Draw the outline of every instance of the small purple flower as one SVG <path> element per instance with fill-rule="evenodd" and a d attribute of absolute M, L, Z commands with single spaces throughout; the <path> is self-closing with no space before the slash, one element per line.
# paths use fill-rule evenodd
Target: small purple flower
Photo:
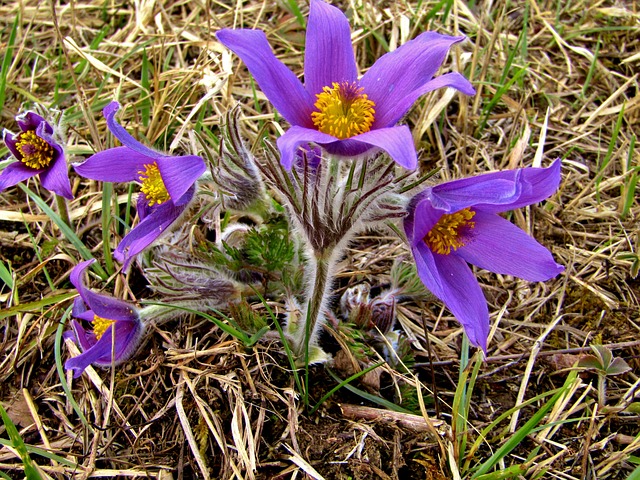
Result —
<path fill-rule="evenodd" d="M 549 168 L 527 168 L 497 172 L 449 182 L 428 188 L 414 197 L 410 202 L 404 228 L 422 281 L 429 290 L 444 303 L 463 326 L 471 343 L 486 351 L 489 328 L 489 318 L 487 304 L 481 289 L 468 263 L 496 273 L 516 276 L 532 282 L 549 280 L 564 271 L 564 267 L 556 263 L 548 250 L 498 213 L 537 203 L 552 195 L 559 187 L 561 163 L 558 159 Z"/>
<path fill-rule="evenodd" d="M 136 309 L 127 302 L 105 295 L 93 292 L 85 286 L 84 280 L 85 270 L 96 260 L 89 260 L 80 263 L 71 271 L 70 280 L 79 292 L 80 297 L 75 299 L 72 312 L 73 317 L 92 323 L 92 330 L 85 330 L 79 321 L 72 320 L 73 333 L 82 351 L 81 354 L 66 361 L 65 366 L 66 370 L 73 370 L 75 379 L 90 365 L 95 365 L 105 367 L 122 363 L 134 353 L 142 337 L 144 327 Z"/>
<path fill-rule="evenodd" d="M 124 237 L 114 252 L 114 256 L 123 263 L 123 268 L 127 270 L 133 258 L 151 244 L 179 218 L 195 195 L 195 183 L 207 167 L 200 156 L 170 156 L 150 149 L 133 138 L 115 119 L 115 115 L 121 104 L 115 101 L 106 106 L 103 111 L 109 130 L 124 145 L 96 153 L 81 164 L 73 165 L 79 175 L 92 179 L 110 182 L 137 182 L 141 184 L 141 192 L 136 205 L 141 222 Z"/>
<path fill-rule="evenodd" d="M 356 156 L 374 148 L 385 150 L 397 163 L 406 168 L 413 169 L 417 167 L 417 156 L 409 127 L 396 125 L 419 97 L 433 90 L 444 87 L 453 87 L 468 95 L 473 95 L 475 91 L 469 81 L 457 72 L 433 78 L 443 62 L 450 47 L 466 38 L 442 35 L 434 32 L 425 32 L 392 52 L 383 55 L 359 80 L 348 21 L 341 11 L 321 0 L 311 0 L 306 39 L 304 84 L 274 55 L 263 31 L 247 29 L 223 29 L 216 33 L 218 40 L 239 56 L 244 62 L 262 90 L 280 113 L 292 126 L 277 142 L 283 166 L 288 170 L 292 168 L 298 146 L 311 142 L 321 145 L 331 154 L 342 156 Z"/>
<path fill-rule="evenodd" d="M 39 174 L 43 187 L 67 199 L 73 199 L 63 147 L 54 138 L 54 129 L 44 118 L 34 112 L 28 111 L 15 118 L 21 131 L 22 132 L 14 134 L 5 129 L 3 133 L 3 139 L 9 150 L 17 161 L 8 165 L 0 175 L 0 192 L 25 180 Z"/>

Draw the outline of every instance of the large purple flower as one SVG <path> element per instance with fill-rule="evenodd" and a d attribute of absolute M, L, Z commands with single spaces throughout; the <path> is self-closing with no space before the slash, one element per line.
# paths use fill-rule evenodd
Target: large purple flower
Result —
<path fill-rule="evenodd" d="M 124 237 L 114 252 L 114 256 L 123 263 L 123 268 L 127 269 L 132 259 L 155 240 L 180 217 L 195 194 L 195 182 L 206 169 L 203 159 L 198 156 L 170 156 L 150 149 L 133 138 L 115 119 L 115 114 L 120 107 L 119 103 L 113 101 L 103 111 L 109 130 L 124 145 L 96 153 L 81 164 L 74 165 L 76 172 L 86 178 L 111 182 L 140 182 L 142 192 L 138 198 L 137 207 L 141 222 Z"/>
<path fill-rule="evenodd" d="M 486 349 L 489 330 L 489 318 L 487 304 L 481 289 L 468 263 L 501 274 L 513 275 L 532 282 L 549 280 L 562 272 L 564 267 L 556 263 L 548 250 L 498 213 L 518 208 L 539 202 L 553 194 L 559 187 L 561 163 L 558 159 L 548 168 L 528 168 L 484 174 L 479 176 L 448 182 L 428 188 L 414 197 L 409 204 L 409 213 L 404 222 L 404 229 L 417 265 L 418 274 L 428 289 L 445 304 L 463 326 L 472 344 Z"/>
<path fill-rule="evenodd" d="M 63 147 L 53 137 L 54 131 L 51 125 L 38 114 L 28 111 L 15 118 L 21 131 L 22 132 L 14 134 L 5 129 L 3 133 L 3 140 L 17 161 L 8 165 L 0 175 L 0 192 L 25 180 L 39 174 L 43 187 L 67 199 L 73 199 Z"/>
<path fill-rule="evenodd" d="M 466 38 L 442 35 L 434 32 L 425 32 L 392 52 L 384 55 L 359 79 L 347 19 L 341 11 L 321 0 L 311 0 L 306 38 L 304 84 L 274 55 L 263 31 L 247 29 L 223 29 L 216 33 L 218 39 L 242 59 L 262 90 L 284 118 L 293 126 L 277 141 L 283 166 L 290 170 L 294 161 L 297 148 L 301 145 L 311 142 L 321 145 L 330 153 L 342 156 L 359 155 L 373 148 L 383 149 L 401 166 L 413 170 L 417 165 L 417 156 L 409 127 L 396 125 L 418 98 L 428 92 L 443 87 L 453 87 L 468 95 L 476 93 L 470 82 L 457 72 L 433 78 L 443 62 L 450 47 Z"/>
<path fill-rule="evenodd" d="M 78 320 L 72 320 L 72 325 L 76 340 L 82 350 L 81 354 L 66 361 L 65 368 L 74 372 L 74 377 L 78 378 L 89 365 L 95 365 L 105 367 L 121 363 L 129 358 L 135 351 L 141 339 L 144 328 L 137 311 L 133 306 L 126 302 L 107 295 L 96 293 L 86 287 L 84 282 L 85 270 L 96 260 L 88 260 L 77 265 L 71 272 L 70 280 L 81 296 L 75 299 L 72 315 L 76 318 L 92 323 L 92 330 L 86 330 Z"/>

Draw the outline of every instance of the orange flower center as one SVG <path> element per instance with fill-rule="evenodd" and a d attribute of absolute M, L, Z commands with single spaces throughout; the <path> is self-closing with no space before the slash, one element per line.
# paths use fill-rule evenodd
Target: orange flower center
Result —
<path fill-rule="evenodd" d="M 151 164 L 144 165 L 145 169 L 144 171 L 139 171 L 140 176 L 139 178 L 142 185 L 141 190 L 147 199 L 149 206 L 153 206 L 155 204 L 161 204 L 170 199 L 170 197 L 163 180 L 156 161 Z"/>
<path fill-rule="evenodd" d="M 53 147 L 47 142 L 36 134 L 34 130 L 28 130 L 19 134 L 16 144 L 16 148 L 23 157 L 19 160 L 30 168 L 37 169 L 48 167 L 53 159 L 54 153 Z"/>
<path fill-rule="evenodd" d="M 452 214 L 446 214 L 442 216 L 431 230 L 424 238 L 425 243 L 433 252 L 446 255 L 450 254 L 452 249 L 455 251 L 460 247 L 464 246 L 461 236 L 464 231 L 475 227 L 475 222 L 470 221 L 476 214 L 469 207 Z"/>
<path fill-rule="evenodd" d="M 113 320 L 107 319 L 94 315 L 94 319 L 92 323 L 93 325 L 93 332 L 97 340 L 101 340 L 100 339 L 104 334 L 109 327 L 116 322 Z"/>
<path fill-rule="evenodd" d="M 341 139 L 345 139 L 369 131 L 374 121 L 375 109 L 375 103 L 368 99 L 367 95 L 363 93 L 363 88 L 358 86 L 355 82 L 344 82 L 340 83 L 334 82 L 331 87 L 325 86 L 322 92 L 316 95 L 317 100 L 314 105 L 319 111 L 311 113 L 313 122 L 319 131 Z"/>

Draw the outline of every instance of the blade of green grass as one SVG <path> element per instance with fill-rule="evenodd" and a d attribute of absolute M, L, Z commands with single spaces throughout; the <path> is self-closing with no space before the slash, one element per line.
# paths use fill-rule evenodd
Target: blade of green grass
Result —
<path fill-rule="evenodd" d="M 631 473 L 627 479 L 628 480 L 640 480 L 640 466 L 639 466 Z"/>
<path fill-rule="evenodd" d="M 28 480 L 43 480 L 37 467 L 30 457 L 25 445 L 14 423 L 12 422 L 4 408 L 0 405 L 0 413 L 12 446 L 18 453 L 23 464 L 24 468 L 24 472 Z"/>
<path fill-rule="evenodd" d="M 596 69 L 597 65 L 598 56 L 601 42 L 601 38 L 599 37 L 594 51 L 593 58 L 584 83 L 582 90 L 582 96 L 584 97 L 587 91 Z"/>
<path fill-rule="evenodd" d="M 33 236 L 29 227 L 28 222 L 24 221 L 24 225 L 26 229 L 28 234 L 34 250 L 39 261 L 42 266 L 43 260 L 41 255 L 39 246 Z M 45 265 L 43 265 L 42 270 L 48 283 L 50 290 L 54 292 L 55 288 L 48 272 Z"/>
<path fill-rule="evenodd" d="M 341 388 L 345 386 L 360 377 L 380 366 L 384 364 L 384 362 L 380 361 L 359 372 L 357 372 L 346 379 L 342 381 L 323 396 L 311 410 L 308 415 L 311 415 L 316 412 L 319 407 L 329 398 L 336 392 Z"/>
<path fill-rule="evenodd" d="M 0 279 L 7 285 L 10 290 L 12 290 L 14 285 L 13 277 L 10 270 L 10 263 L 6 263 L 9 267 L 5 266 L 4 262 L 0 259 Z"/>
<path fill-rule="evenodd" d="M 45 307 L 54 304 L 62 302 L 77 295 L 77 292 L 73 291 L 55 295 L 49 296 L 33 302 L 17 305 L 10 308 L 7 308 L 0 311 L 0 319 L 2 319 L 16 315 L 18 313 L 27 312 L 40 311 Z"/>
<path fill-rule="evenodd" d="M 186 307 L 159 302 L 141 302 L 145 305 L 152 305 L 184 311 L 206 319 L 213 323 L 226 333 L 241 341 L 246 345 L 249 340 L 249 336 L 242 331 L 237 329 L 230 325 L 228 325 L 216 318 L 203 312 Z M 217 314 L 228 320 L 228 317 L 214 309 L 210 309 Z"/>
<path fill-rule="evenodd" d="M 150 84 L 150 75 L 151 65 L 148 58 L 146 47 L 143 51 L 141 71 L 141 85 L 143 86 L 144 90 L 140 92 L 143 97 L 139 102 L 139 106 L 141 113 L 142 124 L 147 128 L 149 125 L 151 115 Z"/>
<path fill-rule="evenodd" d="M 343 385 L 344 388 L 366 400 L 379 405 L 389 410 L 401 413 L 413 414 L 414 413 L 383 398 L 368 393 L 349 384 L 348 382 Z M 342 380 L 329 369 L 327 369 L 327 373 L 337 382 L 342 382 Z"/>
<path fill-rule="evenodd" d="M 49 459 L 71 468 L 78 468 L 77 464 L 70 461 L 65 458 L 50 452 L 42 448 L 34 446 L 28 444 L 24 444 L 28 453 L 38 455 Z M 11 442 L 6 439 L 0 438 L 0 445 L 8 446 L 12 446 Z M 1 477 L 1 471 L 0 474 Z"/>
<path fill-rule="evenodd" d="M 77 236 L 73 230 L 50 208 L 47 203 L 25 185 L 21 183 L 17 184 L 58 227 L 67 239 L 78 251 L 84 260 L 89 260 L 94 258 L 91 252 Z M 97 261 L 91 266 L 97 274 L 104 280 L 108 279 L 108 275 Z"/>
<path fill-rule="evenodd" d="M 296 0 L 287 0 L 287 4 L 298 22 L 304 29 L 306 25 L 306 24 L 304 16 L 303 16 L 301 11 Z"/>
<path fill-rule="evenodd" d="M 2 64 L 2 69 L 0 73 L 0 111 L 3 111 L 4 107 L 8 73 L 13 59 L 14 44 L 16 39 L 18 25 L 21 23 L 20 15 L 17 14 L 5 48 L 6 48 Z"/>
<path fill-rule="evenodd" d="M 56 367 L 60 382 L 64 392 L 73 409 L 80 420 L 90 433 L 93 434 L 94 432 L 93 428 L 87 420 L 79 406 L 75 400 L 66 379 L 62 364 L 61 353 L 61 346 L 64 327 L 67 319 L 71 312 L 72 306 L 69 306 L 62 317 L 57 328 L 54 344 L 54 352 Z"/>
<path fill-rule="evenodd" d="M 512 86 L 516 82 L 528 72 L 529 67 L 526 65 L 516 72 L 514 76 L 505 84 L 499 87 L 491 100 L 483 110 L 483 118 L 479 127 L 479 132 L 482 132 L 484 129 L 488 120 L 489 115 L 493 108 L 497 105 L 501 98 Z"/>
<path fill-rule="evenodd" d="M 636 135 L 632 135 L 630 142 L 628 158 L 627 159 L 627 170 L 634 170 L 630 177 L 626 183 L 624 195 L 624 202 L 621 214 L 621 219 L 624 220 L 628 214 L 630 209 L 634 204 L 636 200 L 636 191 L 638 180 L 638 176 L 640 173 L 640 167 L 632 168 L 632 164 L 634 155 L 636 140 Z"/>
<path fill-rule="evenodd" d="M 625 104 L 623 104 L 615 124 L 609 144 L 607 152 L 604 159 L 599 165 L 598 172 L 595 179 L 596 197 L 598 204 L 600 201 L 600 192 L 599 188 L 601 181 L 604 176 L 605 170 L 611 160 L 622 124 L 624 118 Z"/>
<path fill-rule="evenodd" d="M 577 371 L 571 371 L 564 384 L 545 405 L 544 405 L 519 429 L 487 460 L 482 463 L 471 478 L 476 479 L 485 474 L 514 449 L 526 438 L 543 419 L 545 416 L 553 407 L 565 392 L 569 390 L 577 378 Z"/>
<path fill-rule="evenodd" d="M 113 191 L 113 184 L 109 182 L 103 182 L 102 187 L 102 215 L 101 219 L 102 225 L 103 250 L 105 267 L 109 275 L 113 275 L 115 270 L 113 261 L 111 244 L 110 229 L 112 219 L 111 212 L 111 203 Z"/>
<path fill-rule="evenodd" d="M 262 295 L 256 289 L 252 287 L 254 294 L 257 295 L 266 309 L 271 319 L 279 334 L 284 347 L 287 358 L 294 376 L 294 381 L 299 392 L 302 392 L 303 387 L 298 373 L 294 354 L 291 349 L 282 328 L 279 323 L 278 320 L 270 307 Z"/>

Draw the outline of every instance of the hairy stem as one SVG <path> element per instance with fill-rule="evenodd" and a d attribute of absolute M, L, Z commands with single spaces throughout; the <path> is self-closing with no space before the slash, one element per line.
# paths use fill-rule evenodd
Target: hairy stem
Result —
<path fill-rule="evenodd" d="M 315 268 L 315 274 L 312 288 L 307 297 L 306 302 L 307 306 L 304 315 L 301 319 L 301 323 L 295 331 L 293 337 L 292 349 L 299 361 L 306 358 L 309 346 L 315 344 L 318 329 L 322 324 L 324 316 L 322 311 L 328 292 L 328 286 L 331 284 L 330 279 L 332 256 L 332 249 L 327 249 L 314 252 Z"/>

